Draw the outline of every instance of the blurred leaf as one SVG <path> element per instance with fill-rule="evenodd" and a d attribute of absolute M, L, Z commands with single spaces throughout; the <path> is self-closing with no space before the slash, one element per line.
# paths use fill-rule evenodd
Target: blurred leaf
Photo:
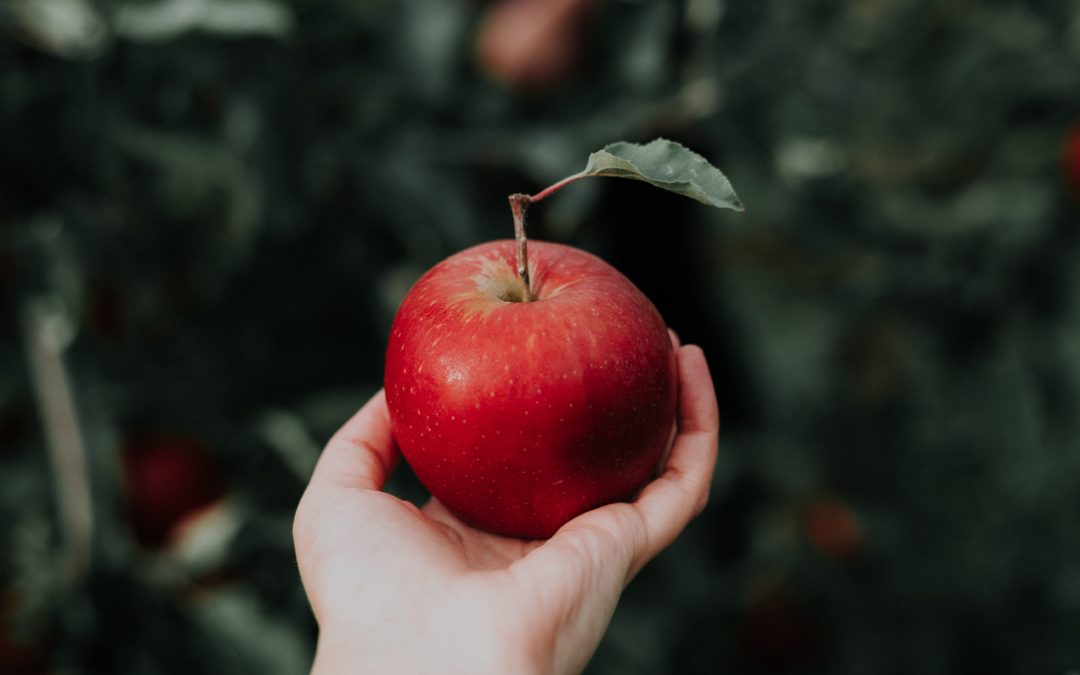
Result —
<path fill-rule="evenodd" d="M 155 4 L 122 6 L 117 12 L 115 18 L 115 31 L 120 35 L 134 41 L 159 42 L 175 38 L 189 31 L 196 30 L 233 36 L 264 35 L 278 37 L 290 34 L 295 22 L 290 11 L 278 3 L 265 0 L 233 0 L 229 2 L 214 2 L 210 0 L 163 0 Z"/>
<path fill-rule="evenodd" d="M 740 211 L 744 209 L 729 180 L 723 174 L 700 155 L 677 143 L 664 139 L 657 139 L 645 145 L 623 142 L 614 143 L 590 155 L 587 166 L 581 175 L 620 177 L 643 181 L 655 186 L 696 200 L 707 205 Z"/>
<path fill-rule="evenodd" d="M 94 4 L 79 0 L 14 0 L 7 8 L 22 40 L 45 51 L 62 57 L 74 59 L 88 59 L 99 55 L 107 45 L 109 36 L 105 22 Z"/>

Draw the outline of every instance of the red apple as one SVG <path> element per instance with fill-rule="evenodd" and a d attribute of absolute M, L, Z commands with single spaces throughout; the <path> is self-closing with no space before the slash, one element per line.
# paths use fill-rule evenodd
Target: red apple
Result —
<path fill-rule="evenodd" d="M 32 643 L 23 641 L 6 634 L 6 628 L 0 627 L 0 672 L 10 675 L 34 675 L 47 672 L 46 658 L 40 650 Z"/>
<path fill-rule="evenodd" d="M 1074 194 L 1080 196 L 1080 123 L 1072 129 L 1066 140 L 1065 145 L 1063 161 L 1065 177 L 1067 184 Z"/>
<path fill-rule="evenodd" d="M 128 510 L 134 533 L 139 542 L 150 548 L 160 548 L 172 543 L 190 520 L 206 513 L 225 496 L 225 487 L 221 472 L 208 449 L 202 443 L 180 436 L 161 435 L 135 439 L 127 444 L 123 453 L 123 466 Z"/>
<path fill-rule="evenodd" d="M 807 508 L 804 514 L 804 526 L 807 537 L 812 545 L 822 556 L 837 561 L 848 561 L 857 557 L 863 548 L 863 533 L 856 515 L 843 501 L 833 498 L 823 497 L 814 500 Z"/>
<path fill-rule="evenodd" d="M 748 609 L 738 634 L 740 651 L 747 670 L 753 673 L 786 673 L 807 671 L 821 660 L 823 633 L 820 627 L 820 621 L 797 595 L 789 590 L 778 588 L 772 590 L 752 604 Z"/>
<path fill-rule="evenodd" d="M 430 492 L 463 520 L 488 531 L 524 538 L 547 538 L 571 518 L 599 505 L 632 498 L 658 467 L 673 428 L 676 400 L 676 364 L 665 323 L 649 300 L 619 272 L 595 256 L 565 245 L 529 241 L 529 266 L 533 301 L 522 301 L 524 286 L 515 269 L 515 241 L 486 242 L 452 256 L 428 271 L 407 294 L 392 325 L 385 374 L 386 395 L 396 441 L 413 470 Z"/>
<path fill-rule="evenodd" d="M 395 440 L 418 477 L 438 500 L 468 523 L 493 532 L 523 538 L 548 538 L 570 519 L 595 507 L 633 497 L 658 467 L 674 427 L 676 400 L 676 362 L 665 324 L 653 305 L 632 283 L 597 257 L 567 246 L 534 242 L 531 261 L 527 252 L 526 213 L 529 207 L 582 178 L 610 175 L 639 180 L 719 208 L 743 209 L 727 178 L 698 154 L 663 138 L 644 144 L 617 142 L 591 154 L 584 170 L 566 177 L 535 194 L 509 194 L 516 240 L 486 243 L 447 258 L 422 277 L 405 297 L 391 328 L 385 374 L 386 398 Z"/>
<path fill-rule="evenodd" d="M 47 672 L 48 668 L 47 653 L 43 647 L 40 635 L 15 635 L 12 630 L 12 621 L 19 599 L 15 594 L 0 588 L 0 673 L 7 675 L 34 675 Z"/>
<path fill-rule="evenodd" d="M 574 69 L 582 50 L 583 27 L 594 0 L 502 0 L 493 5 L 480 22 L 475 41 L 476 60 L 482 71 L 491 78 L 519 88 L 537 90 L 544 89 L 560 82 Z"/>

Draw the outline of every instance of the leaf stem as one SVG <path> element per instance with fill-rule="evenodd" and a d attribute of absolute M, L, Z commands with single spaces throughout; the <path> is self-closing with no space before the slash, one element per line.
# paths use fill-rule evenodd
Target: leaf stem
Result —
<path fill-rule="evenodd" d="M 563 187 L 588 176 L 585 172 L 581 172 L 567 177 L 561 180 L 539 192 L 529 197 L 530 203 L 541 201 Z"/>

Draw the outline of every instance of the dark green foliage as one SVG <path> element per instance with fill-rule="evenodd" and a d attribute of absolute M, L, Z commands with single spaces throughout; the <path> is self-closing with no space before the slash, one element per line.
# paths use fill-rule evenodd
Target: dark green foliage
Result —
<path fill-rule="evenodd" d="M 703 344 L 711 360 L 724 414 L 722 453 L 710 508 L 628 591 L 590 672 L 1064 673 L 1080 667 L 1080 335 L 1080 206 L 1061 179 L 1061 143 L 1080 118 L 1080 12 L 1073 3 L 912 0 L 609 2 L 597 8 L 579 71 L 547 92 L 518 94 L 483 79 L 470 57 L 482 3 L 441 0 L 242 3 L 242 21 L 167 22 L 151 2 L 13 1 L 0 5 L 0 537 L 0 634 L 39 647 L 57 671 L 97 673 L 300 673 L 308 664 L 316 635 L 292 559 L 290 518 L 322 441 L 379 386 L 386 332 L 398 302 L 424 268 L 469 244 L 513 235 L 506 195 L 533 192 L 579 169 L 587 152 L 617 140 L 677 139 L 724 169 L 748 211 L 722 212 L 628 181 L 582 181 L 531 210 L 531 234 L 583 246 L 614 263 L 645 291 L 684 340 Z M 130 536 L 118 463 L 128 438 L 177 433 L 212 448 L 233 501 L 232 530 L 219 550 L 180 560 L 142 550 Z M 33 363 L 35 329 L 61 345 L 86 453 L 95 525 L 88 568 L 71 572 L 40 399 L 65 396 Z M 855 523 L 806 518 L 825 499 Z M 418 499 L 424 495 L 403 468 L 392 489 Z M 58 7 L 69 22 L 35 20 L 41 7 Z M 207 14 L 235 4 L 209 0 Z"/>

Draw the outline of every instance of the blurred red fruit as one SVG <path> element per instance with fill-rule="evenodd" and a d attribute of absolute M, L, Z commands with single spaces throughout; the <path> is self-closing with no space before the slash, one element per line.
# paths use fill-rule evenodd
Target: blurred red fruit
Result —
<path fill-rule="evenodd" d="M 31 643 L 21 641 L 8 635 L 5 627 L 0 627 L 0 673 L 7 675 L 35 675 L 46 672 L 46 661 L 42 653 Z"/>
<path fill-rule="evenodd" d="M 11 634 L 10 617 L 16 600 L 9 594 L 0 594 L 0 672 L 4 675 L 38 675 L 47 671 L 47 663 L 45 655 L 40 646 L 31 641 L 15 636 Z"/>
<path fill-rule="evenodd" d="M 1080 124 L 1076 124 L 1066 139 L 1064 155 L 1064 170 L 1066 182 L 1072 191 L 1076 196 L 1080 197 Z"/>
<path fill-rule="evenodd" d="M 744 662 L 753 673 L 784 673 L 804 670 L 816 663 L 821 655 L 821 630 L 803 604 L 789 592 L 775 589 L 748 609 L 740 634 L 740 646 Z"/>
<path fill-rule="evenodd" d="M 203 511 L 224 497 L 225 486 L 221 471 L 207 448 L 196 441 L 184 437 L 156 436 L 133 440 L 124 448 L 122 460 L 129 517 L 135 536 L 140 543 L 151 548 L 162 548 L 174 538 L 185 520 Z"/>
<path fill-rule="evenodd" d="M 863 542 L 863 534 L 855 515 L 847 505 L 839 500 L 831 498 L 820 498 L 811 503 L 804 514 L 804 525 L 807 537 L 812 545 L 822 556 L 837 561 L 844 561 L 852 559 L 860 552 Z"/>
<path fill-rule="evenodd" d="M 567 76 L 576 64 L 581 51 L 583 24 L 593 0 L 503 0 L 492 6 L 482 20 L 476 36 L 475 51 L 479 66 L 486 75 L 498 81 L 523 89 L 542 89 L 556 84 Z"/>

